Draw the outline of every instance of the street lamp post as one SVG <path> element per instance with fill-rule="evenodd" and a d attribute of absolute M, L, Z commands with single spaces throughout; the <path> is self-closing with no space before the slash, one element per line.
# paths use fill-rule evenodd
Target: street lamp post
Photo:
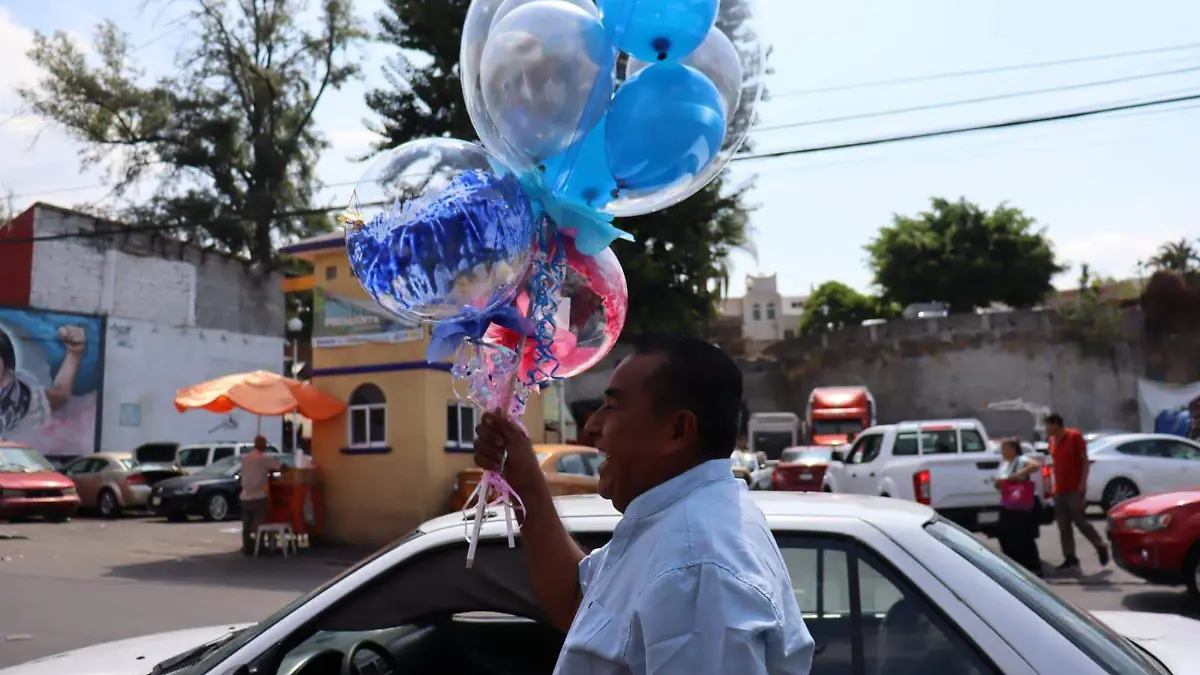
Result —
<path fill-rule="evenodd" d="M 294 316 L 287 321 L 287 327 L 292 336 L 291 341 L 291 357 L 290 376 L 296 378 L 300 373 L 298 345 L 300 334 L 304 327 L 304 322 L 298 317 Z M 292 418 L 292 435 L 294 456 L 297 466 L 301 466 L 300 428 L 298 411 L 293 411 Z"/>

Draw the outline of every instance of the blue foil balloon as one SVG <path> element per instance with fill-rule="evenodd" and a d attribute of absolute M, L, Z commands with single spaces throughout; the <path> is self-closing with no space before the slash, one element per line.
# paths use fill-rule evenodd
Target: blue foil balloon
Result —
<path fill-rule="evenodd" d="M 598 212 L 613 199 L 617 186 L 609 167 L 606 143 L 606 124 L 602 119 L 583 139 L 545 162 L 540 168 L 543 172 L 545 184 L 557 198 Z"/>
<path fill-rule="evenodd" d="M 687 56 L 701 44 L 715 23 L 719 7 L 719 0 L 598 0 L 604 26 L 614 44 L 623 51 L 642 61 L 653 62 L 677 61 Z"/>
<path fill-rule="evenodd" d="M 606 146 L 610 170 L 620 189 L 646 190 L 664 187 L 699 174 L 716 157 L 723 143 L 726 126 L 725 102 L 714 84 L 696 69 L 678 63 L 652 65 L 638 72 L 617 91 L 606 119 Z"/>
<path fill-rule="evenodd" d="M 452 139 L 432 138 L 411 142 L 389 151 L 372 167 L 355 192 L 355 200 L 344 219 L 347 229 L 345 242 L 352 271 L 369 295 L 388 311 L 407 321 L 426 323 L 472 321 L 511 303 L 526 276 L 532 259 L 537 220 L 528 197 L 516 175 L 480 146 Z"/>

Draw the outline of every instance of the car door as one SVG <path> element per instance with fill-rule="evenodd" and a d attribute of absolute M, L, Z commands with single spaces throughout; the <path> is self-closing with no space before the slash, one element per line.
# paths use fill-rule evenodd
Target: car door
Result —
<path fill-rule="evenodd" d="M 846 473 L 846 480 L 850 487 L 847 491 L 855 494 L 872 495 L 880 495 L 879 485 L 882 479 L 882 460 L 878 462 L 884 439 L 883 434 L 864 434 L 856 442 L 847 460 Z"/>
<path fill-rule="evenodd" d="M 69 478 L 74 483 L 82 505 L 87 509 L 95 506 L 98 492 L 101 486 L 102 478 L 100 473 L 105 461 L 95 458 L 85 458 L 74 460 L 62 471 L 63 475 Z"/>

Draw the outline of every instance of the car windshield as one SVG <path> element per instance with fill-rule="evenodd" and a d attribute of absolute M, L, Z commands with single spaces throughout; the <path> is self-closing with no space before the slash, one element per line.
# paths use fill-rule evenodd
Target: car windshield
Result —
<path fill-rule="evenodd" d="M 832 450 L 795 449 L 791 449 L 783 452 L 779 461 L 785 463 L 803 461 L 831 461 L 832 457 Z"/>
<path fill-rule="evenodd" d="M 8 472 L 27 473 L 49 471 L 55 470 L 52 464 L 37 451 L 31 448 L 3 447 L 0 450 L 0 472 Z"/>
<path fill-rule="evenodd" d="M 862 420 L 814 420 L 812 423 L 812 435 L 817 436 L 835 435 L 836 436 L 845 436 L 851 434 L 856 434 L 864 430 L 864 425 Z"/>
<path fill-rule="evenodd" d="M 926 530 L 936 539 L 972 564 L 1024 604 L 1088 656 L 1107 673 L 1114 675 L 1133 673 L 1146 673 L 1156 675 L 1172 675 L 1161 664 L 1147 656 L 1142 650 L 1101 622 L 1062 599 L 1043 582 L 1024 569 L 1010 563 L 994 553 L 968 532 L 958 526 L 938 519 L 927 525 Z"/>
<path fill-rule="evenodd" d="M 239 457 L 229 457 L 213 463 L 196 472 L 195 475 L 199 475 L 217 477 L 225 477 L 235 475 L 240 468 L 241 460 Z"/>

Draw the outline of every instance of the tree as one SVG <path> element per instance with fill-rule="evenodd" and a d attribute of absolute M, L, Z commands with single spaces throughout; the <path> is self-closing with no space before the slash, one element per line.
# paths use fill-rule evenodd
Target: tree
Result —
<path fill-rule="evenodd" d="M 1058 263 L 1044 229 L 1035 229 L 1036 221 L 1018 209 L 1002 204 L 990 213 L 963 199 L 955 202 L 934 198 L 931 210 L 912 217 L 895 215 L 891 226 L 881 228 L 878 236 L 865 247 L 875 283 L 886 300 L 904 306 L 914 303 L 936 301 L 948 303 L 951 312 L 963 312 L 1000 302 L 1015 308 L 1026 308 L 1037 304 L 1052 290 L 1051 279 L 1068 268 Z"/>
<path fill-rule="evenodd" d="M 804 336 L 816 334 L 826 331 L 831 326 L 835 327 L 859 325 L 864 321 L 877 318 L 889 318 L 895 315 L 894 309 L 877 298 L 862 294 L 850 287 L 838 281 L 827 281 L 815 289 L 806 301 L 804 311 L 800 320 L 799 333 Z"/>
<path fill-rule="evenodd" d="M 19 92 L 36 114 L 58 125 L 82 143 L 81 163 L 84 168 L 114 159 L 115 193 L 123 195 L 140 180 L 161 172 L 161 184 L 150 199 L 121 207 L 116 215 L 134 225 L 159 225 L 187 239 L 267 263 L 273 262 L 275 238 L 305 235 L 330 226 L 325 216 L 288 215 L 308 208 L 317 184 L 313 171 L 319 152 L 328 145 L 313 127 L 314 115 L 324 94 L 358 76 L 359 69 L 346 52 L 365 35 L 355 23 L 350 0 L 323 0 L 315 17 L 303 13 L 304 0 L 189 0 L 187 14 L 179 19 L 194 30 L 194 39 L 184 40 L 177 52 L 178 70 L 172 75 L 144 84 L 144 71 L 134 63 L 126 34 L 110 21 L 98 25 L 93 45 L 94 61 L 65 33 L 37 34 L 29 56 L 44 74 L 38 83 Z"/>
<path fill-rule="evenodd" d="M 748 228 L 749 210 L 744 201 L 752 184 L 732 186 L 721 177 L 684 202 L 660 212 L 615 223 L 635 236 L 637 242 L 616 242 L 612 248 L 622 262 L 632 298 L 625 334 L 670 331 L 699 335 L 716 315 L 716 305 L 728 284 L 731 252 L 749 248 Z M 389 87 L 368 92 L 367 104 L 380 118 L 368 127 L 381 136 L 377 152 L 420 138 L 445 136 L 478 140 L 465 108 L 458 72 L 462 28 L 470 2 L 466 0 L 385 0 L 386 9 L 379 15 L 379 38 L 399 50 L 385 65 L 384 74 Z M 737 26 L 745 14 L 741 3 L 725 3 L 719 22 L 737 45 L 750 36 Z M 735 124 L 750 125 L 751 120 L 736 119 Z"/>
<path fill-rule="evenodd" d="M 1200 250 L 1187 239 L 1181 238 L 1180 240 L 1163 244 L 1156 255 L 1149 259 L 1148 263 L 1151 268 L 1159 271 L 1172 272 L 1177 274 L 1189 281 L 1193 280 L 1200 270 Z"/>

